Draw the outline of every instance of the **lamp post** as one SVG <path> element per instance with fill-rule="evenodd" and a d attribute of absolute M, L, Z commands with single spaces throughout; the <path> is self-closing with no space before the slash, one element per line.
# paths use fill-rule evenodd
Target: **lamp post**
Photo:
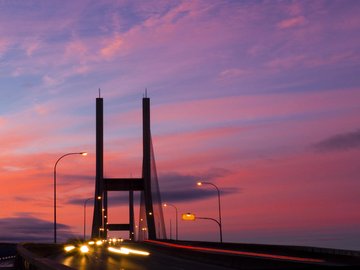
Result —
<path fill-rule="evenodd" d="M 164 203 L 163 206 L 165 207 L 170 206 L 174 208 L 175 209 L 176 219 L 176 239 L 178 242 L 178 211 L 176 206 L 172 204 L 166 203 Z"/>
<path fill-rule="evenodd" d="M 56 216 L 56 171 L 57 165 L 61 159 L 67 156 L 72 155 L 77 155 L 77 154 L 85 156 L 87 155 L 87 152 L 77 152 L 75 153 L 68 153 L 64 155 L 59 158 L 58 159 L 55 163 L 54 168 L 54 243 L 57 243 L 57 232 L 56 227 L 57 229 Z"/>
<path fill-rule="evenodd" d="M 220 193 L 220 191 L 218 187 L 214 184 L 210 182 L 204 182 L 201 181 L 197 182 L 197 184 L 198 186 L 202 186 L 204 184 L 210 185 L 214 187 L 217 191 L 218 197 L 218 208 L 219 218 L 218 222 L 220 229 L 220 241 L 222 244 L 222 227 L 221 210 Z"/>
<path fill-rule="evenodd" d="M 169 222 L 170 228 L 169 226 L 170 232 L 170 240 L 172 240 L 172 221 L 170 218 Z"/>
<path fill-rule="evenodd" d="M 195 214 L 191 213 L 184 213 L 186 214 L 182 214 L 182 219 L 185 221 L 195 221 L 196 219 L 211 220 L 217 223 L 220 229 L 220 234 L 221 244 L 222 242 L 222 237 L 221 232 L 222 234 L 221 227 L 221 223 L 217 220 L 213 218 L 205 217 L 197 217 Z"/>
<path fill-rule="evenodd" d="M 84 211 L 83 218 L 84 216 L 83 227 L 84 225 L 83 230 L 83 240 L 85 243 L 86 237 L 86 206 L 88 201 L 94 199 L 92 198 L 88 198 L 84 200 Z M 97 199 L 99 199 L 100 201 L 101 197 L 99 195 Z"/>

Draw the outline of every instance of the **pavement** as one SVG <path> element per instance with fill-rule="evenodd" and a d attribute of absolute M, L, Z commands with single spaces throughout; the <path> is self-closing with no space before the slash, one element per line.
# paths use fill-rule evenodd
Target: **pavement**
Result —
<path fill-rule="evenodd" d="M 120 245 L 127 248 L 149 252 L 150 254 L 146 256 L 134 254 L 118 254 L 109 252 L 106 247 L 96 247 L 87 254 L 81 254 L 76 251 L 68 254 L 66 253 L 61 253 L 51 258 L 65 265 L 76 269 L 85 270 L 131 270 L 179 270 L 183 269 L 190 270 L 197 270 L 201 269 L 214 270 L 222 270 L 235 269 L 231 268 L 197 261 L 192 259 L 188 259 L 180 257 L 175 254 L 171 254 L 159 251 L 158 247 L 156 247 L 146 244 L 124 243 L 126 244 Z M 121 246 L 116 246 L 118 250 Z"/>
<path fill-rule="evenodd" d="M 164 269 L 171 270 L 178 270 L 207 269 L 211 270 L 242 269 L 327 269 L 341 268 L 345 269 L 360 265 L 360 258 L 348 256 L 343 256 L 301 251 L 277 250 L 271 249 L 259 250 L 243 247 L 235 250 L 225 246 L 208 246 L 197 242 L 197 246 L 192 243 L 188 243 L 153 241 L 147 241 L 142 243 L 126 242 L 112 245 L 114 253 L 108 250 L 108 245 L 97 246 L 93 245 L 88 253 L 81 254 L 77 248 L 70 252 L 61 252 L 51 256 L 51 259 L 58 261 L 57 262 L 76 269 L 93 270 L 91 269 L 122 270 L 160 270 Z M 146 256 L 140 252 L 147 252 Z M 128 251 L 134 249 L 134 253 Z M 136 254 L 138 250 L 140 254 Z"/>

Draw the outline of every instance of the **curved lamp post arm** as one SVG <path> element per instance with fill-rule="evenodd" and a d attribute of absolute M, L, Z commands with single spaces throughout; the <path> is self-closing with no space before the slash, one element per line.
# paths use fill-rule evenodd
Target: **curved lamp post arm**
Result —
<path fill-rule="evenodd" d="M 220 191 L 216 185 L 210 182 L 206 182 L 202 181 L 199 183 L 204 184 L 212 185 L 217 191 L 219 195 L 220 193 Z"/>
<path fill-rule="evenodd" d="M 221 226 L 220 222 L 215 219 L 206 217 L 196 217 L 196 219 L 198 219 L 211 220 L 217 223 L 220 228 Z"/>
<path fill-rule="evenodd" d="M 58 159 L 55 164 L 54 167 L 54 175 L 56 172 L 56 168 L 59 161 L 63 158 L 70 155 L 75 155 L 79 154 L 85 156 L 88 154 L 85 152 L 71 152 L 73 153 L 68 153 L 63 155 L 59 158 Z"/>
<path fill-rule="evenodd" d="M 176 217 L 176 240 L 178 240 L 178 210 L 176 206 L 172 204 L 166 203 L 162 204 L 165 206 L 170 206 L 174 208 L 175 209 Z"/>
<path fill-rule="evenodd" d="M 220 191 L 218 187 L 214 184 L 210 182 L 205 182 L 201 181 L 196 184 L 199 186 L 201 186 L 203 184 L 211 185 L 212 186 L 217 190 L 218 198 L 218 205 L 219 219 L 219 223 L 218 221 L 220 228 L 220 241 L 222 244 L 222 229 L 221 206 Z"/>
<path fill-rule="evenodd" d="M 213 221 L 217 223 L 219 227 L 220 231 L 220 238 L 222 244 L 222 227 L 220 222 L 215 219 L 206 217 L 196 217 L 196 219 L 212 220 Z"/>
<path fill-rule="evenodd" d="M 62 155 L 60 158 L 59 157 L 55 163 L 54 168 L 54 173 L 53 171 L 54 177 L 53 176 L 54 180 L 54 243 L 57 243 L 57 234 L 56 229 L 57 231 L 56 213 L 56 171 L 57 165 L 61 159 L 67 156 L 71 155 L 75 155 L 79 154 L 85 156 L 87 155 L 87 152 L 73 152 Z"/>

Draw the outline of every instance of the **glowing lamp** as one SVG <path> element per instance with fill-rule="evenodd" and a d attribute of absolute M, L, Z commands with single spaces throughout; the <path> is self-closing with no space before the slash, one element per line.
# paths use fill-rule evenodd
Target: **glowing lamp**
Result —
<path fill-rule="evenodd" d="M 182 220 L 187 221 L 195 221 L 196 218 L 194 214 L 190 213 L 184 213 L 186 214 L 182 214 Z"/>
<path fill-rule="evenodd" d="M 88 253 L 89 251 L 89 247 L 86 245 L 82 245 L 80 248 L 81 253 Z"/>
<path fill-rule="evenodd" d="M 73 250 L 74 248 L 75 250 L 75 246 L 71 245 L 67 245 L 69 246 L 65 246 L 64 249 L 66 252 L 69 252 Z"/>
<path fill-rule="evenodd" d="M 99 246 L 100 246 L 104 243 L 100 240 L 98 240 L 97 242 L 96 240 L 96 245 Z"/>

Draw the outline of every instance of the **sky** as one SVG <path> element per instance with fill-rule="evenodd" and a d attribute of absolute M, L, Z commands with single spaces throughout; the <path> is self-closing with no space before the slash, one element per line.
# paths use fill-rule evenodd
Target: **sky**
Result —
<path fill-rule="evenodd" d="M 141 102 L 146 88 L 151 101 L 151 128 L 162 201 L 178 206 L 179 213 L 193 212 L 199 217 L 217 218 L 217 193 L 211 186 L 196 187 L 196 181 L 201 180 L 216 184 L 221 191 L 223 234 L 224 242 L 235 242 L 298 245 L 360 250 L 360 165 L 360 16 L 360 2 L 355 0 L 311 1 L 180 0 L 118 1 L 58 1 L 12 1 L 0 0 L 0 237 L 0 241 L 52 241 L 53 203 L 53 170 L 56 160 L 65 153 L 87 151 L 89 156 L 72 155 L 61 160 L 57 167 L 58 237 L 62 240 L 83 234 L 83 202 L 94 195 L 95 175 L 95 103 L 99 87 L 104 101 L 104 172 L 106 177 L 141 177 L 142 149 Z M 179 240 L 218 241 L 218 226 L 210 220 L 183 221 L 179 220 Z M 115 192 L 109 202 L 109 223 L 126 223 L 128 219 L 126 197 Z M 164 211 L 167 230 L 175 223 L 175 210 L 168 206 Z M 90 202 L 87 208 L 87 230 L 90 231 L 92 207 Z"/>

